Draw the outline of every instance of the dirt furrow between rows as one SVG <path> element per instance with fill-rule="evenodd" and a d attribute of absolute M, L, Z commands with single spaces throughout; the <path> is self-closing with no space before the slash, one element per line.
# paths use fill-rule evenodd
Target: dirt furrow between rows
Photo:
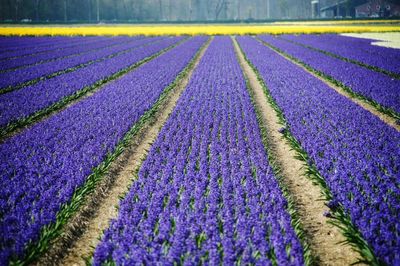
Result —
<path fill-rule="evenodd" d="M 363 108 L 376 116 L 384 122 L 399 131 L 400 131 L 400 125 L 396 119 L 376 109 L 375 107 L 363 100 L 355 97 L 345 90 L 331 81 L 311 71 L 302 64 L 296 61 L 284 54 L 278 51 L 269 45 L 257 38 L 255 38 L 263 44 L 269 47 L 278 54 L 291 62 L 306 71 L 326 84 L 338 93 L 346 97 Z"/>
<path fill-rule="evenodd" d="M 130 186 L 134 180 L 135 174 L 139 169 L 157 135 L 173 110 L 181 94 L 189 83 L 192 73 L 197 66 L 208 46 L 211 40 L 211 38 L 202 48 L 194 62 L 192 67 L 167 96 L 155 115 L 147 122 L 131 140 L 129 146 L 112 164 L 109 171 L 88 199 L 85 205 L 74 217 L 67 226 L 64 231 L 63 235 L 53 244 L 51 249 L 39 260 L 38 265 L 86 265 L 86 260 L 90 258 L 103 232 L 108 226 L 111 220 L 117 217 L 118 211 L 116 207 L 119 203 L 120 197 L 125 195 L 128 191 Z"/>
<path fill-rule="evenodd" d="M 255 72 L 245 59 L 240 49 L 236 40 L 234 40 L 235 47 L 243 71 L 249 83 L 253 96 L 253 100 L 261 115 L 261 119 L 268 132 L 267 142 L 269 151 L 273 153 L 276 163 L 281 169 L 284 183 L 292 197 L 306 235 L 306 239 L 310 247 L 312 255 L 316 257 L 316 262 L 321 265 L 349 265 L 357 261 L 358 255 L 349 245 L 340 244 L 345 239 L 338 228 L 328 223 L 328 219 L 322 214 L 329 209 L 325 206 L 321 189 L 310 180 L 306 176 L 302 161 L 296 159 L 296 152 L 292 150 L 288 142 L 282 136 L 279 130 L 282 126 L 279 122 L 278 116 L 273 108 L 269 103 Z"/>

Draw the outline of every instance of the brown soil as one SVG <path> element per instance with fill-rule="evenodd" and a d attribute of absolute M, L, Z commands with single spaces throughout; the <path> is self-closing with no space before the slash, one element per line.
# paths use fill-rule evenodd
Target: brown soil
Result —
<path fill-rule="evenodd" d="M 281 127 L 277 114 L 269 103 L 264 93 L 263 88 L 253 70 L 245 60 L 243 55 L 239 49 L 237 42 L 234 40 L 236 50 L 241 65 L 245 75 L 248 78 L 256 107 L 260 112 L 264 123 L 268 132 L 268 139 L 269 147 L 282 171 L 283 181 L 287 187 L 294 201 L 295 207 L 300 217 L 301 223 L 306 235 L 306 239 L 310 246 L 312 254 L 317 258 L 317 263 L 321 265 L 349 265 L 357 261 L 359 257 L 357 253 L 348 245 L 339 244 L 345 239 L 337 227 L 327 223 L 328 219 L 323 216 L 324 211 L 328 211 L 328 209 L 324 204 L 323 195 L 319 186 L 313 184 L 311 180 L 307 178 L 303 166 L 303 162 L 295 158 L 296 152 L 292 150 L 288 142 L 284 140 L 279 131 Z"/>
<path fill-rule="evenodd" d="M 119 198 L 128 192 L 130 186 L 135 179 L 135 175 L 162 127 L 175 107 L 177 101 L 189 82 L 192 74 L 207 48 L 211 40 L 204 46 L 193 66 L 187 74 L 169 94 L 158 111 L 153 117 L 135 136 L 131 141 L 130 146 L 113 162 L 109 171 L 90 197 L 85 205 L 69 223 L 66 227 L 62 236 L 56 240 L 49 251 L 42 257 L 38 263 L 40 265 L 52 265 L 56 264 L 67 265 L 86 265 L 86 259 L 90 258 L 103 232 L 108 226 L 110 221 L 118 216 L 118 212 L 116 207 L 119 203 Z"/>
<path fill-rule="evenodd" d="M 356 98 L 342 88 L 338 86 L 332 82 L 324 78 L 317 74 L 312 72 L 305 67 L 301 64 L 293 60 L 287 56 L 277 51 L 273 50 L 274 51 L 278 54 L 301 68 L 306 71 L 313 76 L 317 78 L 326 84 L 338 93 L 344 96 L 349 99 L 363 108 L 376 116 L 384 122 L 399 131 L 400 131 L 400 125 L 396 124 L 396 119 L 379 111 L 373 106 L 366 102 L 360 99 Z"/>

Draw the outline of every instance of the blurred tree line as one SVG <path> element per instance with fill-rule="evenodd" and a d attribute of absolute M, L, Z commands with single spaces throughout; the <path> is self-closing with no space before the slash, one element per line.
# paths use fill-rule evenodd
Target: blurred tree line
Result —
<path fill-rule="evenodd" d="M 23 20 L 32 21 L 41 21 L 90 22 L 109 21 L 144 22 L 189 21 L 226 21 L 282 19 L 303 19 L 310 18 L 311 14 L 311 0 L 0 0 L 0 21 L 19 21 Z M 339 0 L 321 0 L 321 5 L 325 2 L 335 2 Z M 349 3 L 361 2 L 356 0 L 348 0 Z"/>

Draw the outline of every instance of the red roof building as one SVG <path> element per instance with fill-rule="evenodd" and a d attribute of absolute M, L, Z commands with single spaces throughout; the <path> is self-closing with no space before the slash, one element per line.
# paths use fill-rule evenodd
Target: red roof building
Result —
<path fill-rule="evenodd" d="M 356 17 L 389 17 L 400 16 L 400 5 L 391 3 L 391 2 L 384 0 L 371 0 L 366 3 L 358 6 L 355 9 Z"/>

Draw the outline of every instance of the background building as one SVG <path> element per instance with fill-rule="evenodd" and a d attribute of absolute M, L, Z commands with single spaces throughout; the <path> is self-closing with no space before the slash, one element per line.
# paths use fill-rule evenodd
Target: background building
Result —
<path fill-rule="evenodd" d="M 356 7 L 355 8 L 355 16 L 360 18 L 361 17 L 387 17 L 400 16 L 400 4 L 396 4 L 394 1 L 376 0 L 372 0 L 374 1 L 369 1 L 363 4 Z"/>
<path fill-rule="evenodd" d="M 321 5 L 320 13 L 322 18 L 351 18 L 374 17 L 396 17 L 400 16 L 400 1 L 398 0 L 335 0 L 320 0 L 320 7 Z"/>

